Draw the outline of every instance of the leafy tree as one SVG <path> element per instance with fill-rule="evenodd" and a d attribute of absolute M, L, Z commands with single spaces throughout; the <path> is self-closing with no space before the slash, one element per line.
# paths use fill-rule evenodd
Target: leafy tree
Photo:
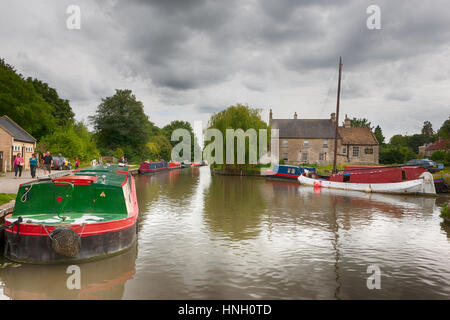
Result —
<path fill-rule="evenodd" d="M 392 136 L 389 142 L 390 145 L 398 147 L 403 146 L 407 146 L 408 144 L 408 140 L 407 136 L 404 136 L 399 134 L 397 135 Z"/>
<path fill-rule="evenodd" d="M 2 59 L 0 59 L 0 116 L 6 115 L 18 124 L 38 140 L 43 136 L 50 134 L 56 129 L 56 121 L 53 115 L 54 109 L 35 89 L 33 84 L 23 79 L 22 75 L 18 74 L 14 68 Z"/>
<path fill-rule="evenodd" d="M 224 110 L 218 113 L 214 113 L 211 117 L 208 124 L 209 128 L 214 128 L 220 130 L 224 138 L 223 155 L 226 156 L 226 129 L 235 129 L 233 130 L 241 129 L 245 132 L 249 129 L 255 129 L 257 133 L 257 143 L 259 147 L 259 138 L 258 129 L 268 129 L 266 122 L 261 119 L 260 110 L 251 108 L 247 105 L 237 104 L 235 106 L 231 106 Z M 246 165 L 242 166 L 236 164 L 237 151 L 236 144 L 234 150 L 234 165 L 227 165 L 226 167 L 238 168 L 247 167 L 249 164 L 249 153 L 248 142 L 245 145 L 245 159 Z M 247 137 L 245 141 L 249 141 Z M 268 142 L 271 140 L 268 137 Z"/>
<path fill-rule="evenodd" d="M 355 118 L 350 119 L 351 125 L 353 127 L 362 127 L 366 126 L 370 128 L 372 131 L 373 127 L 371 127 L 371 122 L 367 121 L 369 120 L 365 118 L 357 118 L 353 117 Z"/>
<path fill-rule="evenodd" d="M 144 158 L 145 147 L 150 137 L 151 133 L 158 131 L 145 115 L 142 102 L 137 101 L 131 90 L 117 90 L 114 96 L 102 98 L 102 102 L 98 107 L 95 115 L 89 118 L 94 126 L 96 139 L 98 146 L 107 153 L 120 147 L 127 158 Z"/>
<path fill-rule="evenodd" d="M 149 154 L 150 160 L 158 160 L 162 159 L 167 161 L 170 160 L 172 146 L 170 142 L 166 137 L 162 135 L 157 135 L 159 136 L 153 136 L 147 144 L 146 146 L 148 150 Z"/>
<path fill-rule="evenodd" d="M 383 135 L 381 127 L 378 124 L 374 131 L 374 134 L 377 140 L 380 145 L 384 144 L 385 138 Z"/>
<path fill-rule="evenodd" d="M 450 115 L 449 118 L 446 120 L 444 122 L 440 128 L 437 133 L 438 137 L 442 138 L 443 139 L 450 139 Z"/>
<path fill-rule="evenodd" d="M 418 148 L 426 143 L 431 142 L 432 138 L 433 137 L 426 134 L 413 134 L 415 135 L 408 136 L 407 139 L 407 146 L 411 148 L 415 153 L 418 153 Z"/>
<path fill-rule="evenodd" d="M 55 89 L 48 86 L 48 84 L 37 79 L 27 78 L 27 82 L 31 83 L 36 91 L 38 93 L 42 96 L 47 103 L 53 107 L 52 115 L 56 120 L 58 125 L 66 125 L 69 123 L 74 121 L 74 114 L 68 100 L 61 99 Z"/>
<path fill-rule="evenodd" d="M 379 162 L 383 164 L 402 164 L 416 157 L 416 154 L 412 150 L 412 149 L 406 146 L 398 146 L 386 145 L 380 147 L 379 156 Z"/>
<path fill-rule="evenodd" d="M 172 146 L 173 147 L 179 143 L 179 141 L 171 141 L 172 132 L 176 130 L 177 129 L 185 129 L 189 131 L 191 138 L 191 159 L 189 160 L 193 161 L 195 152 L 194 154 L 195 149 L 199 151 L 201 155 L 201 150 L 197 140 L 195 139 L 194 138 L 194 133 L 192 127 L 190 123 L 186 121 L 183 121 L 175 120 L 161 129 L 162 134 L 168 139 Z"/>
<path fill-rule="evenodd" d="M 99 153 L 92 138 L 92 134 L 88 130 L 86 126 L 81 122 L 78 122 L 73 124 L 69 124 L 65 126 L 58 127 L 53 133 L 43 137 L 39 143 L 37 149 L 40 152 L 50 151 L 54 155 L 60 154 L 63 156 L 73 160 L 77 157 L 82 161 L 90 160 L 99 157 Z"/>
<path fill-rule="evenodd" d="M 433 130 L 431 122 L 427 121 L 425 121 L 422 129 L 421 132 L 424 135 L 431 137 L 434 135 L 434 130 Z"/>

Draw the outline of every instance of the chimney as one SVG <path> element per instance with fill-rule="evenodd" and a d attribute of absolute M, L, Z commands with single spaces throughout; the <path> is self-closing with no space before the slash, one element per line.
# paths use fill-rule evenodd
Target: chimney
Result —
<path fill-rule="evenodd" d="M 294 115 L 294 119 L 297 119 L 297 113 L 295 111 Z"/>
<path fill-rule="evenodd" d="M 269 126 L 271 126 L 272 120 L 272 109 L 270 109 L 269 116 Z"/>
<path fill-rule="evenodd" d="M 331 113 L 331 119 L 334 123 L 336 121 L 336 117 L 335 113 Z"/>
<path fill-rule="evenodd" d="M 346 113 L 344 123 L 344 128 L 351 128 L 351 122 Z"/>

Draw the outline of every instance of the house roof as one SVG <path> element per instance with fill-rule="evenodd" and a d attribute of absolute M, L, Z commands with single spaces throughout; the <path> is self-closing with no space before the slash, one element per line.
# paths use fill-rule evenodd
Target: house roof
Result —
<path fill-rule="evenodd" d="M 335 139 L 335 123 L 330 119 L 273 119 L 271 123 L 272 129 L 279 129 L 279 138 L 300 138 Z"/>
<path fill-rule="evenodd" d="M 376 138 L 373 134 L 370 128 L 366 126 L 362 127 L 351 127 L 347 128 L 343 127 L 339 127 L 339 132 L 342 139 L 342 144 L 363 145 L 378 145 L 378 142 Z"/>
<path fill-rule="evenodd" d="M 16 123 L 8 117 L 5 115 L 2 117 L 0 117 L 0 126 L 10 133 L 13 136 L 14 140 L 25 142 L 34 143 L 36 142 L 36 139 L 33 137 L 22 128 Z"/>
<path fill-rule="evenodd" d="M 449 145 L 450 143 L 450 139 L 446 140 L 440 140 L 433 143 L 426 147 L 426 151 L 441 150 L 445 150 L 449 149 L 448 143 Z"/>

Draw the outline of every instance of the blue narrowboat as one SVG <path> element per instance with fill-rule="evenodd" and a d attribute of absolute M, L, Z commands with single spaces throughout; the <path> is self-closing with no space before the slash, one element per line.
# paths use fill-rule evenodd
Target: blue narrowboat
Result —
<path fill-rule="evenodd" d="M 162 171 L 169 170 L 169 163 L 165 161 L 161 161 L 151 162 L 145 161 L 147 162 L 141 162 L 140 166 L 139 171 L 141 174 L 150 173 L 154 173 Z"/>
<path fill-rule="evenodd" d="M 303 173 L 305 169 L 311 172 L 315 172 L 316 169 L 313 167 L 301 167 L 290 165 L 274 165 L 273 170 L 268 172 L 269 173 L 267 177 L 269 179 L 283 180 L 292 181 L 298 182 L 297 178 Z"/>

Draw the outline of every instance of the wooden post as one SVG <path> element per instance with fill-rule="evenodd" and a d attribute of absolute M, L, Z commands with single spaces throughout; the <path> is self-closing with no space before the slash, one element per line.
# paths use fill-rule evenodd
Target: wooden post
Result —
<path fill-rule="evenodd" d="M 338 80 L 337 101 L 336 110 L 335 137 L 334 152 L 333 169 L 333 173 L 337 173 L 336 161 L 337 155 L 337 144 L 338 134 L 339 114 L 339 110 L 340 94 L 341 80 L 342 64 L 342 60 L 340 56 L 339 63 L 339 76 Z"/>

